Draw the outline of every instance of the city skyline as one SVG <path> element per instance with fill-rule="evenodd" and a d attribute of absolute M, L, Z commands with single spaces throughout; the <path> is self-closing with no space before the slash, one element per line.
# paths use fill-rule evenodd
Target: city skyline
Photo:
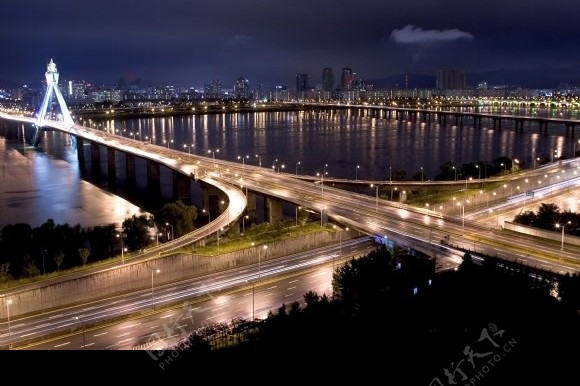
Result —
<path fill-rule="evenodd" d="M 294 85 L 296 73 L 308 73 L 313 84 L 322 83 L 323 68 L 333 68 L 336 85 L 342 68 L 352 68 L 357 78 L 372 80 L 408 73 L 433 76 L 439 69 L 458 69 L 469 74 L 493 71 L 516 71 L 531 82 L 542 72 L 554 86 L 563 81 L 575 83 L 580 79 L 580 52 L 574 49 L 579 28 L 573 17 L 580 11 L 580 4 L 566 0 L 556 0 L 548 5 L 537 0 L 505 3 L 495 0 L 477 4 L 448 0 L 426 4 L 417 0 L 386 2 L 364 0 L 355 4 L 344 1 L 308 3 L 301 0 L 290 3 L 265 5 L 253 0 L 241 3 L 227 0 L 190 2 L 172 1 L 162 5 L 147 0 L 136 3 L 106 1 L 82 4 L 68 0 L 47 3 L 25 0 L 0 4 L 0 34 L 5 55 L 0 63 L 0 84 L 37 86 L 42 80 L 40 69 L 53 58 L 67 79 L 87 79 L 99 84 L 116 84 L 121 77 L 129 81 L 140 79 L 149 84 L 170 84 L 183 87 L 198 87 L 213 79 L 221 79 L 223 84 L 231 85 L 242 75 L 252 83 Z"/>

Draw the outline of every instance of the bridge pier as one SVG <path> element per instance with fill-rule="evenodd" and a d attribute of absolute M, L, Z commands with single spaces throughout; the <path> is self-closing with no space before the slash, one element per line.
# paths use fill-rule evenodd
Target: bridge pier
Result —
<path fill-rule="evenodd" d="M 76 136 L 76 144 L 77 156 L 81 170 L 82 171 L 86 170 L 85 169 L 85 163 L 84 144 L 84 140 L 82 137 Z"/>
<path fill-rule="evenodd" d="M 107 174 L 109 186 L 114 187 L 116 184 L 116 156 L 114 148 L 108 147 L 107 148 L 107 160 L 108 172 Z"/>
<path fill-rule="evenodd" d="M 495 118 L 494 116 L 493 121 L 493 126 L 494 130 L 496 128 L 501 129 L 501 118 Z"/>
<path fill-rule="evenodd" d="M 185 205 L 191 205 L 191 178 L 177 171 L 173 170 L 172 174 L 173 190 L 173 201 L 181 200 Z"/>
<path fill-rule="evenodd" d="M 256 202 L 256 194 L 255 194 L 251 192 L 246 192 L 246 197 L 247 201 L 246 212 L 249 217 L 253 219 L 255 219 L 257 215 Z"/>
<path fill-rule="evenodd" d="M 129 153 L 125 153 L 125 163 L 126 175 L 127 187 L 129 191 L 136 191 L 136 175 L 135 156 Z"/>
<path fill-rule="evenodd" d="M 147 188 L 149 199 L 154 201 L 158 201 L 161 196 L 160 171 L 160 164 L 156 162 L 151 160 L 147 160 Z"/>
<path fill-rule="evenodd" d="M 271 197 L 267 197 L 265 201 L 265 213 L 266 221 L 272 224 L 273 223 L 283 220 L 283 202 L 280 200 Z"/>
<path fill-rule="evenodd" d="M 574 133 L 575 125 L 573 124 L 566 124 L 566 135 L 570 135 L 569 134 L 573 137 L 574 137 Z"/>
<path fill-rule="evenodd" d="M 94 175 L 98 175 L 101 173 L 100 164 L 100 148 L 98 143 L 92 142 L 90 143 L 91 151 L 91 173 Z"/>

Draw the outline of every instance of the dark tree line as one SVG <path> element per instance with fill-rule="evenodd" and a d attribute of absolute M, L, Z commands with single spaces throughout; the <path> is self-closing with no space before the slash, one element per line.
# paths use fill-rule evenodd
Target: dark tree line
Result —
<path fill-rule="evenodd" d="M 196 207 L 184 205 L 181 201 L 165 204 L 151 216 L 141 215 L 134 215 L 124 220 L 121 229 L 116 229 L 115 224 L 84 228 L 77 224 L 72 227 L 69 223 L 57 224 L 51 218 L 38 227 L 33 228 L 28 224 L 21 223 L 5 225 L 0 232 L 0 282 L 30 277 L 85 265 L 89 263 L 105 260 L 120 254 L 123 247 L 128 252 L 141 250 L 154 243 L 167 241 L 172 236 L 176 238 L 195 229 Z M 163 231 L 160 237 L 156 236 L 155 228 Z M 173 229 L 166 225 L 171 224 Z"/>
<path fill-rule="evenodd" d="M 538 381 L 560 386 L 574 372 L 574 356 L 568 356 L 580 342 L 578 328 L 579 317 L 576 311 L 580 304 L 580 281 L 577 275 L 560 277 L 556 286 L 552 277 L 531 275 L 524 266 L 490 259 L 478 266 L 468 253 L 458 270 L 435 275 L 432 263 L 407 254 L 395 255 L 381 245 L 374 252 L 341 266 L 334 274 L 332 297 L 308 291 L 302 303 L 284 304 L 264 320 L 239 320 L 213 328 L 206 326 L 190 336 L 185 346 L 176 346 L 180 353 L 162 375 L 191 373 L 193 367 L 215 364 L 228 369 L 232 377 L 240 375 L 234 369 L 270 368 L 287 364 L 298 366 L 300 378 L 305 380 L 348 381 L 364 384 L 380 379 L 383 384 L 408 385 L 451 384 L 444 371 L 460 364 L 466 375 L 473 376 L 482 365 L 484 356 L 501 355 L 495 368 L 489 370 L 489 363 L 484 378 L 476 380 L 477 385 L 520 384 Z M 473 384 L 455 371 L 454 384 Z M 487 341 L 481 342 L 484 333 L 493 335 L 497 348 Z M 479 355 L 471 358 L 479 366 L 476 370 L 468 361 L 470 351 Z M 171 350 L 157 354 L 160 360 L 170 356 Z"/>
<path fill-rule="evenodd" d="M 514 219 L 514 222 L 519 224 L 547 230 L 562 231 L 563 227 L 566 234 L 580 236 L 580 214 L 569 211 L 561 211 L 557 205 L 552 203 L 542 203 L 536 212 L 532 211 L 526 211 L 517 215 Z"/>

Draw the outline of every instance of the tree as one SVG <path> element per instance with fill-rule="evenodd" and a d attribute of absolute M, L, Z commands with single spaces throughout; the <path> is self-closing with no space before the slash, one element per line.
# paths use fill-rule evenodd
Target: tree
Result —
<path fill-rule="evenodd" d="M 65 256 L 64 252 L 60 249 L 54 254 L 53 259 L 57 267 L 57 272 L 60 268 L 60 267 L 64 260 Z"/>
<path fill-rule="evenodd" d="M 168 203 L 162 206 L 160 210 L 154 215 L 154 221 L 158 228 L 165 228 L 167 222 L 173 226 L 172 231 L 176 234 L 172 235 L 176 238 L 194 230 L 194 224 L 197 217 L 197 207 L 185 205 L 181 200 L 172 203 Z"/>
<path fill-rule="evenodd" d="M 145 215 L 138 216 L 134 215 L 132 217 L 125 219 L 122 225 L 127 236 L 126 239 L 127 242 L 126 246 L 130 249 L 141 249 L 148 245 L 150 241 L 149 236 L 149 228 L 153 226 L 152 218 Z"/>
<path fill-rule="evenodd" d="M 80 258 L 81 258 L 83 266 L 85 266 L 87 261 L 90 254 L 90 253 L 89 249 L 83 247 L 78 249 Z"/>
<path fill-rule="evenodd" d="M 536 219 L 532 226 L 543 229 L 554 229 L 555 224 L 558 222 L 560 211 L 557 205 L 552 203 L 542 203 L 539 208 L 537 212 Z"/>

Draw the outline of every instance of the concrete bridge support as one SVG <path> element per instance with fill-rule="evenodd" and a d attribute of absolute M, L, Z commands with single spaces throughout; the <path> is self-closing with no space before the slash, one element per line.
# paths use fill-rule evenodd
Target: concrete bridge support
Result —
<path fill-rule="evenodd" d="M 114 149 L 113 148 L 107 147 L 107 158 L 108 174 L 107 172 L 109 186 L 115 186 L 116 184 L 116 154 Z"/>
<path fill-rule="evenodd" d="M 256 194 L 247 191 L 246 196 L 247 200 L 246 213 L 251 219 L 255 219 L 257 215 L 256 202 Z"/>
<path fill-rule="evenodd" d="M 228 198 L 218 189 L 212 186 L 205 183 L 201 182 L 202 188 L 202 202 L 203 208 L 209 215 L 211 219 L 217 218 L 223 211 L 226 207 L 221 205 L 221 201 Z"/>
<path fill-rule="evenodd" d="M 136 173 L 135 160 L 135 156 L 127 153 L 125 153 L 125 158 L 126 178 L 127 186 L 130 191 L 132 191 L 136 189 Z"/>
<path fill-rule="evenodd" d="M 161 195 L 160 174 L 160 164 L 154 161 L 147 160 L 147 188 L 149 199 L 155 200 L 155 201 L 159 199 Z"/>
<path fill-rule="evenodd" d="M 267 197 L 265 201 L 265 213 L 266 221 L 270 223 L 281 221 L 283 218 L 283 201 L 274 198 Z"/>
<path fill-rule="evenodd" d="M 83 171 L 85 170 L 85 162 L 84 145 L 84 141 L 83 137 L 75 136 L 76 144 L 77 156 L 79 164 L 80 170 Z"/>
<path fill-rule="evenodd" d="M 95 175 L 99 175 L 101 173 L 100 164 L 101 159 L 100 154 L 100 145 L 97 143 L 93 142 L 92 141 L 90 145 L 91 149 L 91 173 Z"/>
<path fill-rule="evenodd" d="M 173 201 L 181 200 L 184 204 L 189 205 L 191 204 L 191 179 L 183 174 L 176 171 L 172 171 L 173 193 Z"/>

